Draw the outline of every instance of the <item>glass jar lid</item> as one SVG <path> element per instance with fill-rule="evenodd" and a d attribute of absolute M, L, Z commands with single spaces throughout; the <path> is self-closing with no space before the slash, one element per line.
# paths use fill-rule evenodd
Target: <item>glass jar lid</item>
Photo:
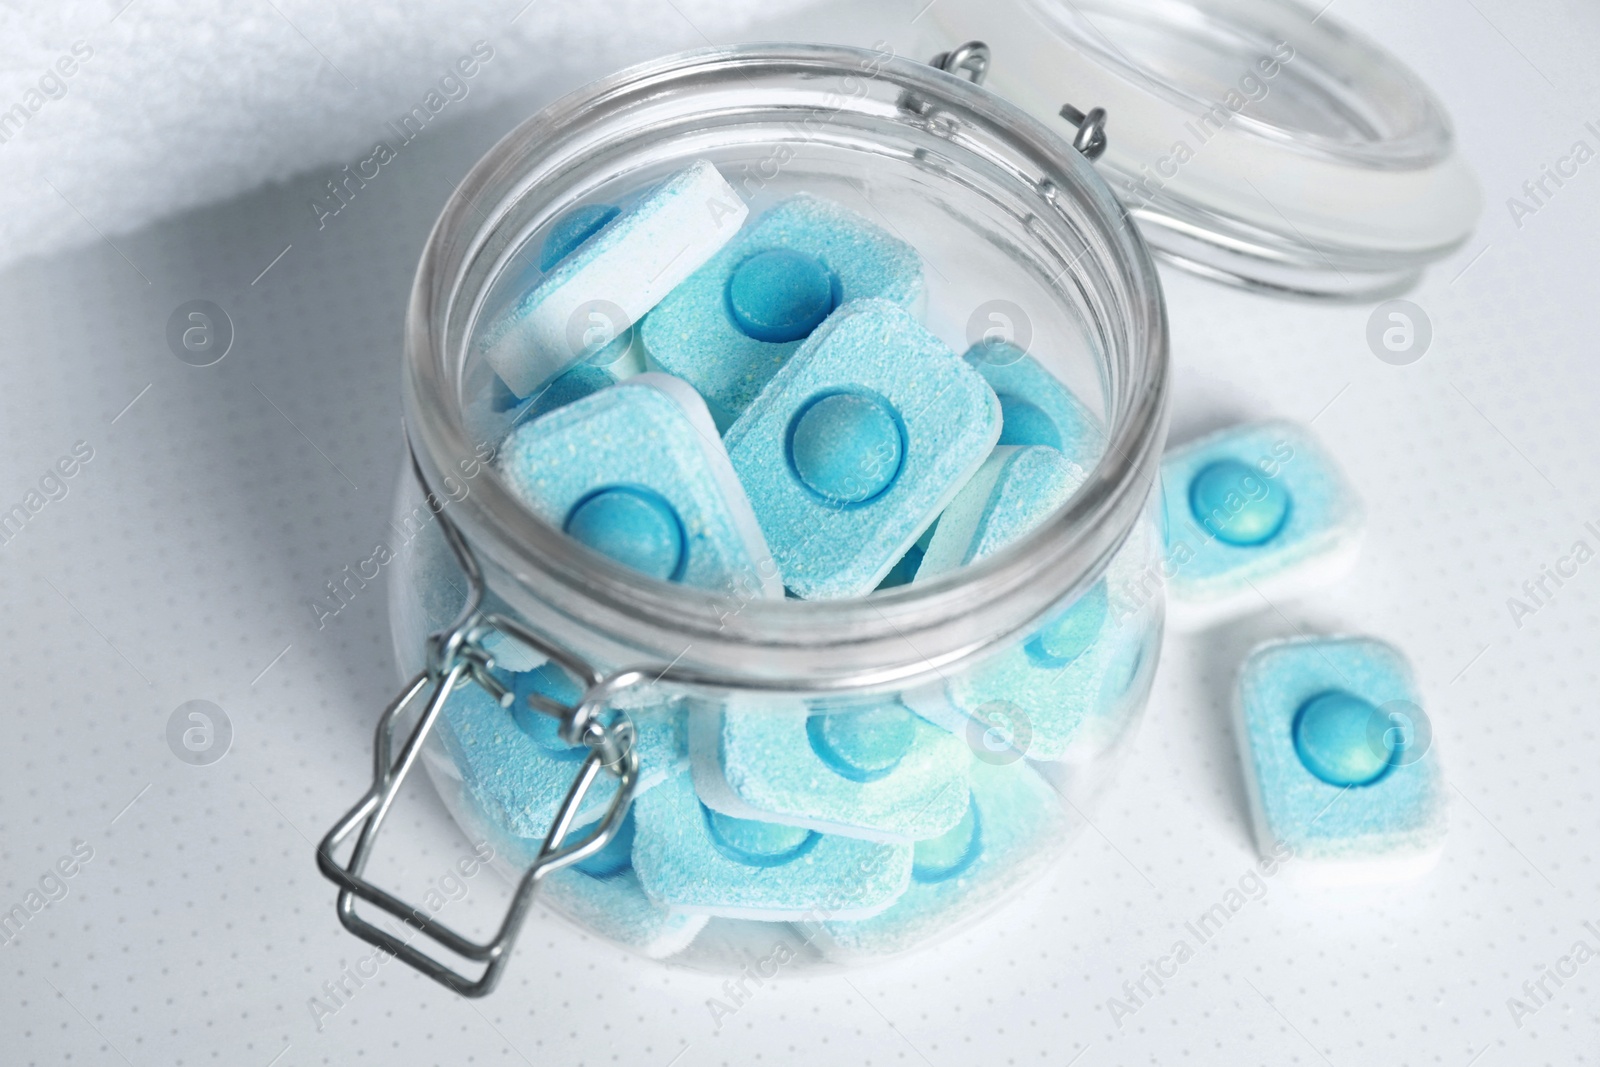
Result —
<path fill-rule="evenodd" d="M 1456 148 L 1448 116 L 1430 91 L 1398 59 L 1326 15 L 1284 0 L 941 0 L 928 11 L 943 46 L 979 38 L 992 50 L 987 84 L 1042 120 L 1081 122 L 1073 105 L 1102 107 L 1108 115 L 1105 150 L 1097 164 L 1158 255 L 1196 273 L 1242 286 L 1312 296 L 1354 299 L 1401 291 L 1415 282 L 1425 266 L 1458 248 L 1474 227 L 1481 200 L 1475 179 Z"/>

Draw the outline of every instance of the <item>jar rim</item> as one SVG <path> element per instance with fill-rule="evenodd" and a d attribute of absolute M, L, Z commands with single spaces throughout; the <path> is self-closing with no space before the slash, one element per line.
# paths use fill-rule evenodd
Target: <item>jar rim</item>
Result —
<path fill-rule="evenodd" d="M 713 687 L 820 691 L 900 687 L 944 673 L 1009 638 L 1094 582 L 1141 517 L 1158 471 L 1169 391 L 1168 334 L 1160 283 L 1144 240 L 1109 188 L 1067 140 L 992 92 L 925 64 L 870 49 L 814 44 L 764 44 L 688 50 L 627 68 L 567 95 L 523 122 L 477 162 L 447 202 L 428 239 L 416 273 L 407 314 L 403 384 L 407 429 L 421 475 L 481 559 L 491 588 L 515 607 L 536 605 L 534 624 L 558 643 L 603 646 L 603 659 L 628 667 L 675 664 L 674 677 Z M 466 464 L 481 457 L 458 402 L 459 370 L 468 342 L 459 324 L 474 268 L 509 207 L 538 184 L 526 174 L 532 159 L 549 160 L 587 124 L 636 104 L 738 77 L 861 77 L 864 70 L 978 144 L 986 138 L 1026 163 L 1037 190 L 1058 212 L 1038 217 L 1046 228 L 1072 226 L 1117 286 L 1116 317 L 1098 326 L 1114 329 L 1121 388 L 1107 406 L 1105 452 L 1078 492 L 1033 532 L 991 557 L 934 580 L 844 600 L 743 599 L 652 579 L 621 567 L 572 541 L 530 512 L 490 470 L 474 476 Z M 1082 282 L 1069 265 L 1056 280 L 1063 287 Z M 460 495 L 445 490 L 464 475 L 472 482 Z"/>

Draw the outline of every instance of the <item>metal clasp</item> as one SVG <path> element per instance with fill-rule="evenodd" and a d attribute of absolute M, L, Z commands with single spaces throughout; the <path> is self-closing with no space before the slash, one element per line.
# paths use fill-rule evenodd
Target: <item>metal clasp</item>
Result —
<path fill-rule="evenodd" d="M 1073 146 L 1089 160 L 1094 161 L 1105 151 L 1107 140 L 1105 130 L 1107 114 L 1104 108 L 1094 107 L 1084 114 L 1068 102 L 1060 108 L 1059 115 L 1077 128 L 1077 132 L 1073 140 Z"/>
<path fill-rule="evenodd" d="M 952 50 L 938 54 L 929 60 L 929 64 L 952 74 L 958 74 L 964 70 L 974 84 L 982 84 L 988 71 L 991 57 L 990 49 L 985 42 L 973 40 L 965 43 Z"/>
<path fill-rule="evenodd" d="M 1076 132 L 1072 146 L 1092 162 L 1103 154 L 1107 144 L 1105 129 L 1107 114 L 1104 108 L 1096 107 L 1085 113 L 1070 104 L 1063 104 L 1058 113 L 1075 127 Z M 985 42 L 974 40 L 965 43 L 949 51 L 940 53 L 928 61 L 930 65 L 952 74 L 967 73 L 974 84 L 982 84 L 989 70 L 991 62 L 991 51 Z"/>
<path fill-rule="evenodd" d="M 610 842 L 628 812 L 639 774 L 632 722 L 621 712 L 605 717 L 610 698 L 618 691 L 651 679 L 638 669 L 603 676 L 573 654 L 537 636 L 515 619 L 481 610 L 485 589 L 482 573 L 468 545 L 441 509 L 435 515 L 468 580 L 468 599 L 454 625 L 429 637 L 427 666 L 408 682 L 380 717 L 374 737 L 374 781 L 365 795 L 336 823 L 317 847 L 317 864 L 323 875 L 338 885 L 337 912 L 343 927 L 463 996 L 481 997 L 496 987 L 542 877 L 596 854 Z M 563 739 L 590 747 L 533 863 L 521 878 L 501 924 L 491 940 L 478 944 L 432 918 L 425 909 L 409 904 L 362 877 L 384 820 L 452 691 L 460 684 L 479 684 L 504 707 L 510 704 L 513 695 L 493 672 L 494 661 L 481 642 L 491 632 L 503 633 L 545 655 L 580 681 L 584 694 L 573 707 L 539 696 L 529 696 L 529 705 L 560 720 Z M 458 970 L 356 914 L 356 898 L 369 902 L 459 957 L 486 965 L 475 978 Z M 566 840 L 586 795 L 602 771 L 618 778 L 617 792 L 594 830 L 571 844 Z M 395 757 L 394 742 L 400 717 L 426 692 L 423 711 Z M 340 864 L 333 855 L 353 833 L 357 838 L 348 862 Z M 412 469 L 424 491 L 428 491 L 413 453 Z"/>

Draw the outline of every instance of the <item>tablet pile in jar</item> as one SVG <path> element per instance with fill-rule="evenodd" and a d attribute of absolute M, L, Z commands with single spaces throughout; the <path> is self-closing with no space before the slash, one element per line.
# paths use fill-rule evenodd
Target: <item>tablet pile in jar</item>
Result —
<path fill-rule="evenodd" d="M 498 379 L 493 403 L 511 427 L 497 447 L 496 470 L 529 510 L 582 544 L 644 575 L 735 597 L 842 599 L 931 580 L 996 553 L 1036 528 L 1085 482 L 1105 444 L 1101 422 L 1072 390 L 1022 349 L 992 338 L 959 353 L 921 324 L 924 287 L 919 251 L 854 210 L 803 192 L 754 216 L 713 165 L 702 160 L 662 180 L 628 205 L 583 204 L 545 228 L 537 281 L 487 322 L 477 341 Z M 829 959 L 862 959 L 897 953 L 975 913 L 1050 858 L 1070 827 L 1049 767 L 1093 756 L 1100 724 L 1149 664 L 1151 627 L 1116 624 L 1150 608 L 1139 580 L 1153 547 L 1125 549 L 1100 581 L 1020 643 L 949 679 L 891 697 L 839 700 L 742 694 L 629 705 L 641 763 L 638 793 L 622 829 L 602 852 L 546 879 L 548 898 L 594 930 L 657 957 L 678 954 L 715 918 L 793 923 Z M 560 740 L 555 720 L 525 705 L 529 693 L 570 704 L 577 685 L 554 666 L 501 661 L 516 700 L 504 708 L 475 686 L 451 695 L 442 732 L 469 802 L 501 831 L 537 848 L 586 750 Z M 605 779 L 592 789 L 578 822 L 598 820 L 616 786 Z M 450 585 L 448 554 L 441 547 L 422 579 Z"/>

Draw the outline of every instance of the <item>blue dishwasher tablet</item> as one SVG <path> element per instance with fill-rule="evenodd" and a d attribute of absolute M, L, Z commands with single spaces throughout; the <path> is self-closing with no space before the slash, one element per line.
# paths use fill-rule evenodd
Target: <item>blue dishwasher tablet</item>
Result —
<path fill-rule="evenodd" d="M 574 252 L 620 214 L 620 209 L 614 205 L 597 203 L 579 206 L 565 213 L 550 226 L 541 247 L 539 271 L 547 273 Z"/>
<path fill-rule="evenodd" d="M 1197 629 L 1331 583 L 1348 573 L 1358 556 L 1364 525 L 1362 503 L 1333 459 L 1304 427 L 1280 421 L 1231 428 L 1171 451 L 1162 463 L 1162 491 L 1167 523 L 1167 554 L 1172 575 L 1168 582 L 1168 618 L 1177 629 Z"/>
<path fill-rule="evenodd" d="M 923 533 L 918 539 L 896 562 L 879 585 L 878 589 L 888 589 L 908 584 L 914 580 L 928 545 L 937 529 L 938 523 L 937 518 Z"/>
<path fill-rule="evenodd" d="M 1328 884 L 1364 884 L 1416 877 L 1435 866 L 1447 834 L 1447 792 L 1432 733 L 1410 665 L 1397 649 L 1373 638 L 1319 637 L 1270 642 L 1253 651 L 1239 672 L 1234 714 L 1256 839 L 1263 856 L 1286 845 L 1292 852 L 1291 867 L 1309 879 Z"/>
<path fill-rule="evenodd" d="M 872 298 L 842 306 L 806 340 L 727 433 L 724 441 L 788 589 L 802 599 L 860 596 L 874 589 L 987 457 L 1000 431 L 1000 405 L 981 377 L 895 303 Z"/>
<path fill-rule="evenodd" d="M 1099 419 L 1083 404 L 1068 386 L 1016 346 L 1005 341 L 986 341 L 973 345 L 963 357 L 977 369 L 997 394 L 1004 417 L 999 445 L 1040 445 L 1054 448 L 1086 470 L 1093 467 L 1104 447 L 1104 435 Z"/>
<path fill-rule="evenodd" d="M 921 582 L 978 561 L 1031 532 L 1070 497 L 1086 478 L 1084 470 L 1054 448 L 1039 446 L 1001 446 L 995 448 L 983 465 L 942 512 L 922 558 L 915 580 Z"/>
<path fill-rule="evenodd" d="M 911 875 L 912 847 L 823 833 L 801 827 L 735 818 L 708 809 L 697 796 L 688 773 L 676 775 L 633 802 L 637 825 L 633 856 L 634 866 L 646 895 L 678 912 L 782 921 L 820 912 L 843 917 L 866 917 L 885 909 L 903 892 Z"/>
<path fill-rule="evenodd" d="M 584 329 L 596 331 L 595 337 L 612 337 L 603 347 L 538 386 L 525 401 L 515 397 L 499 378 L 495 379 L 505 394 L 500 407 L 514 411 L 518 419 L 531 419 L 603 389 L 643 370 L 642 345 L 638 343 L 637 324 L 617 333 L 599 308 L 590 310 L 595 318 Z M 557 220 L 546 235 L 541 251 L 539 269 L 546 274 L 620 214 L 620 208 L 606 204 L 589 204 L 573 209 Z"/>
<path fill-rule="evenodd" d="M 1020 645 L 1007 648 L 944 682 L 906 693 L 905 702 L 919 714 L 946 729 L 963 735 L 974 749 L 997 754 L 1010 751 L 1037 761 L 1055 762 L 1067 759 L 1086 717 L 1094 711 L 1115 674 L 1127 674 L 1125 649 L 1136 643 L 1141 627 L 1114 622 L 1104 582 L 1099 582 Z"/>
<path fill-rule="evenodd" d="M 946 680 L 907 692 L 903 698 L 913 710 L 945 728 L 965 734 L 975 751 L 1019 753 L 1035 761 L 1053 762 L 1077 760 L 1085 747 L 1100 747 L 1107 739 L 1102 735 L 1116 724 L 1098 721 L 1123 704 L 1124 695 L 1148 668 L 1145 638 L 1150 601 L 1140 585 L 1152 557 L 1150 524 L 1140 523 L 1112 560 L 1105 576 L 1068 605 L 1046 618 L 1031 634 Z"/>
<path fill-rule="evenodd" d="M 1038 773 L 1022 761 L 996 764 L 975 760 L 972 767 L 970 803 L 961 821 L 940 837 L 916 842 L 909 887 L 894 905 L 877 916 L 853 921 L 834 916 L 798 925 L 829 959 L 846 963 L 901 953 L 974 917 L 1024 883 L 1059 852 L 1069 827 L 1059 798 Z"/>
<path fill-rule="evenodd" d="M 582 360 L 540 386 L 526 400 L 515 403 L 512 409 L 519 420 L 530 420 L 618 383 L 642 371 L 643 363 L 637 338 L 639 328 L 633 327 L 596 353 Z"/>
<path fill-rule="evenodd" d="M 712 164 L 702 160 L 665 179 L 625 209 L 594 228 L 597 217 L 558 219 L 541 250 L 541 260 L 551 263 L 548 274 L 522 298 L 488 324 L 481 337 L 485 359 L 516 396 L 527 397 L 571 365 L 610 344 L 727 243 L 744 222 L 749 210 Z"/>
<path fill-rule="evenodd" d="M 736 595 L 757 589 L 767 596 L 782 595 L 762 534 L 703 404 L 689 385 L 663 374 L 643 374 L 562 408 L 518 429 L 506 441 L 498 463 L 515 494 L 542 518 L 593 550 L 653 578 Z"/>
<path fill-rule="evenodd" d="M 961 740 L 919 718 L 896 700 L 848 709 L 822 704 L 746 697 L 731 699 L 724 705 L 691 706 L 689 718 L 690 755 L 696 792 L 707 806 L 724 814 L 880 841 L 906 841 L 942 835 L 960 819 L 966 807 L 968 750 Z"/>
<path fill-rule="evenodd" d="M 648 361 L 655 367 L 689 381 L 702 393 L 719 425 L 727 426 L 743 411 L 802 342 L 840 304 L 867 297 L 881 297 L 909 309 L 917 304 L 924 291 L 920 260 L 916 250 L 841 205 L 803 193 L 774 206 L 743 231 L 652 311 L 641 326 Z"/>
<path fill-rule="evenodd" d="M 685 949 L 709 921 L 708 916 L 681 914 L 651 900 L 643 891 L 632 865 L 632 851 L 635 835 L 635 817 L 631 809 L 610 843 L 593 856 L 546 876 L 539 897 L 596 933 L 636 949 L 648 957 L 658 959 L 669 957 Z M 568 840 L 578 840 L 594 830 L 594 822 L 572 832 Z"/>
<path fill-rule="evenodd" d="M 456 687 L 445 704 L 439 733 L 473 801 L 493 822 L 515 837 L 542 838 L 547 832 L 588 749 L 560 739 L 556 719 L 533 710 L 525 701 L 530 692 L 571 704 L 580 696 L 575 682 L 553 665 L 512 676 L 514 699 L 511 708 L 501 707 L 476 683 Z M 627 711 L 634 725 L 640 762 L 639 790 L 651 789 L 688 760 L 684 707 L 676 701 Z M 589 792 L 579 818 L 587 822 L 599 817 L 615 792 L 615 779 L 603 773 Z"/>

